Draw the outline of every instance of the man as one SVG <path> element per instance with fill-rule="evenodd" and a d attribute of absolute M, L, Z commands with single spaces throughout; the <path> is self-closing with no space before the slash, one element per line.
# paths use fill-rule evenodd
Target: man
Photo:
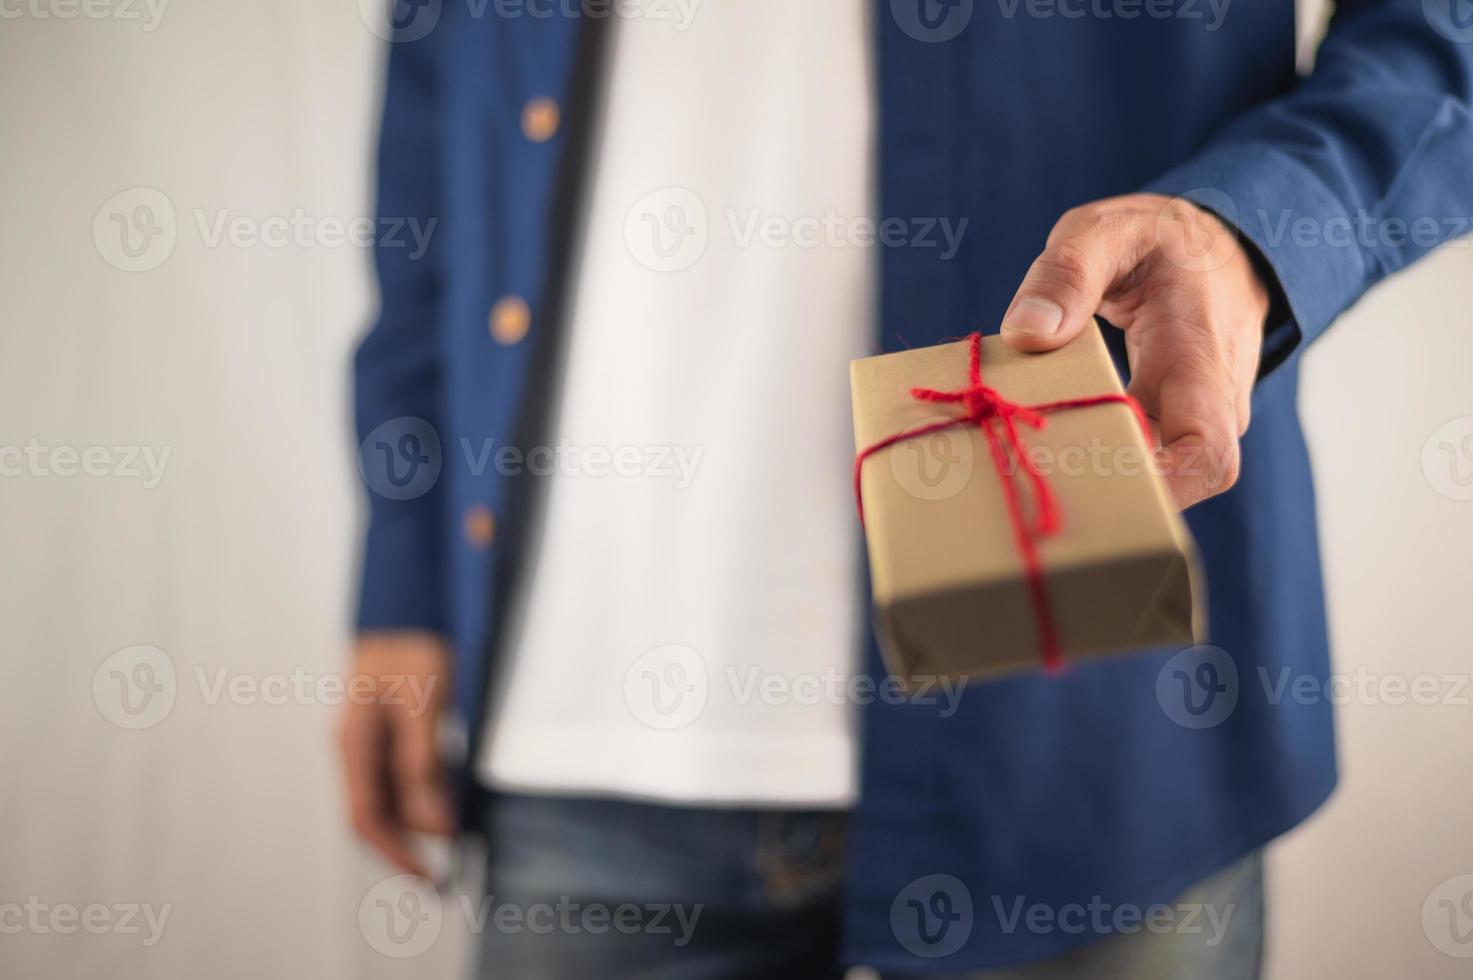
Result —
<path fill-rule="evenodd" d="M 1240 676 L 1328 673 L 1310 473 L 1295 408 L 1299 354 L 1364 290 L 1434 247 L 1473 205 L 1473 31 L 1432 0 L 1364 0 L 1340 5 L 1311 77 L 1295 78 L 1293 4 L 1020 5 L 900 0 L 875 5 L 712 0 L 679 25 L 656 17 L 669 7 L 435 4 L 408 11 L 391 53 L 380 165 L 380 214 L 440 221 L 423 259 L 379 247 L 382 313 L 356 359 L 363 458 L 424 465 L 431 476 L 372 495 L 355 671 L 388 689 L 403 678 L 454 680 L 450 715 L 469 727 L 449 781 L 465 790 L 453 809 L 435 744 L 436 717 L 393 699 L 350 709 L 342 733 L 355 828 L 400 868 L 419 871 L 405 832 L 483 831 L 491 848 L 488 889 L 500 903 L 631 910 L 628 931 L 568 919 L 549 936 L 488 927 L 482 939 L 485 976 L 830 976 L 842 958 L 895 975 L 1253 977 L 1261 960 L 1261 847 L 1314 811 L 1336 781 L 1329 706 L 1270 701 Z M 1160 436 L 1162 470 L 1205 556 L 1214 649 L 1164 651 L 967 688 L 954 698 L 880 698 L 882 667 L 856 625 L 863 607 L 851 501 L 846 500 L 846 357 L 937 342 L 995 324 L 1021 350 L 1046 351 L 1074 338 L 1096 314 Z M 799 697 L 800 680 L 838 676 L 842 697 Z"/>

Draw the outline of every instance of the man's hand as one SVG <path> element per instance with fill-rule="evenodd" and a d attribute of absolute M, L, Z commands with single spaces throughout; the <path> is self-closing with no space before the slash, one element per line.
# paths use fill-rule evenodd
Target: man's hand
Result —
<path fill-rule="evenodd" d="M 438 751 L 437 726 L 448 680 L 449 654 L 444 641 L 433 633 L 405 631 L 365 633 L 360 637 L 355 654 L 352 696 L 341 724 L 340 741 L 352 824 L 358 835 L 401 870 L 427 877 L 428 873 L 414 854 L 405 836 L 409 831 L 447 835 L 453 833 L 453 818 Z"/>
<path fill-rule="evenodd" d="M 1213 215 L 1183 200 L 1143 194 L 1106 199 L 1068 211 L 1055 225 L 1040 256 L 1033 262 L 1003 321 L 1002 335 L 1014 348 L 1027 351 L 1051 350 L 1073 339 L 1095 313 L 1123 329 L 1132 377 L 1129 388 L 1159 431 L 1158 464 L 1179 507 L 1184 508 L 1233 486 L 1239 468 L 1239 438 L 1249 425 L 1251 393 L 1258 367 L 1269 294 L 1235 233 Z"/>

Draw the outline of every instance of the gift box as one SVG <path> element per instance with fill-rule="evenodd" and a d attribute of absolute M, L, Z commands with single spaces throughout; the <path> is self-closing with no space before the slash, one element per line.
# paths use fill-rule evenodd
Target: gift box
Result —
<path fill-rule="evenodd" d="M 1194 544 L 1153 465 L 1144 415 L 1126 397 L 1097 323 L 1058 351 L 1030 354 L 1016 351 L 995 336 L 861 359 L 850 363 L 856 445 L 855 490 L 865 528 L 877 630 L 890 670 L 904 679 L 982 677 L 1043 667 L 1057 669 L 1070 659 L 1196 643 L 1204 616 Z"/>

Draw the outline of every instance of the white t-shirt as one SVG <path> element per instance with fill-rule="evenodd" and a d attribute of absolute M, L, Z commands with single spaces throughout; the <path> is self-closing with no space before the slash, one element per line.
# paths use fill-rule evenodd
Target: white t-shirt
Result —
<path fill-rule="evenodd" d="M 856 732 L 850 685 L 859 667 L 859 537 L 849 480 L 853 454 L 847 361 L 866 352 L 873 324 L 875 249 L 863 231 L 872 214 L 871 66 L 865 5 L 859 0 L 716 0 L 697 6 L 688 25 L 645 17 L 617 17 L 581 254 L 575 265 L 570 325 L 549 450 L 526 459 L 543 494 L 492 695 L 477 771 L 487 785 L 519 791 L 610 794 L 679 802 L 843 805 L 855 797 Z"/>

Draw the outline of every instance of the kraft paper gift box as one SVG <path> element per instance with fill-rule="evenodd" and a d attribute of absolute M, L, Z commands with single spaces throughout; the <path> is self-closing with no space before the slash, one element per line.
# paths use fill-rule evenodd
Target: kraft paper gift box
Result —
<path fill-rule="evenodd" d="M 1131 405 L 1113 402 L 1050 411 L 1037 429 L 1014 417 L 1019 442 L 1052 494 L 1059 523 L 1053 533 L 1037 534 L 1038 490 L 1007 440 L 1003 418 L 987 418 L 1008 459 L 1004 470 L 1036 556 L 1031 575 L 991 444 L 979 424 L 950 427 L 894 443 L 863 458 L 856 474 L 868 549 L 877 632 L 890 670 L 903 678 L 985 677 L 1111 653 L 1195 644 L 1204 618 L 1194 543 L 1151 462 L 1149 442 Z M 918 401 L 912 388 L 957 392 L 970 386 L 970 340 L 852 361 L 851 382 L 856 443 L 860 452 L 892 436 L 969 412 L 966 404 Z M 981 338 L 980 381 L 1008 402 L 1024 406 L 1123 394 L 1118 375 L 1096 324 L 1060 350 L 1039 354 L 1020 353 L 996 337 Z"/>

